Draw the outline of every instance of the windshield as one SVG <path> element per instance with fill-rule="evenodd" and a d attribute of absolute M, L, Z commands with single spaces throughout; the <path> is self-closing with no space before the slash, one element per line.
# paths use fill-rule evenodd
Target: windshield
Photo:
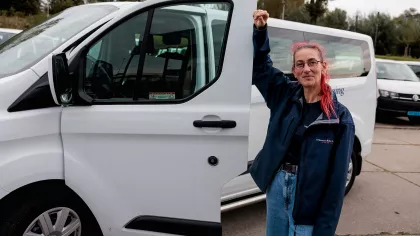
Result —
<path fill-rule="evenodd" d="M 15 35 L 17 33 L 6 32 L 0 31 L 0 45 L 2 44 Z"/>
<path fill-rule="evenodd" d="M 420 82 L 419 78 L 416 75 L 407 65 L 403 64 L 388 62 L 380 62 L 376 61 L 377 69 L 377 78 L 380 79 L 395 80 Z"/>
<path fill-rule="evenodd" d="M 62 12 L 56 16 L 46 21 L 23 32 L 0 46 L 0 78 L 17 73 L 28 68 L 43 58 L 72 37 L 90 25 L 118 9 L 117 7 L 110 5 L 82 5 L 70 8 Z"/>

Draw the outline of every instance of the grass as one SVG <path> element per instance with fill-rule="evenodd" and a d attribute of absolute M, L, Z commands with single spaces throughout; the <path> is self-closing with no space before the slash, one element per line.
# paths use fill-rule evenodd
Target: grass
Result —
<path fill-rule="evenodd" d="M 420 59 L 413 58 L 411 57 L 398 56 L 394 56 L 386 55 L 388 56 L 380 55 L 376 55 L 375 57 L 379 59 L 386 59 L 400 61 L 420 61 Z"/>
<path fill-rule="evenodd" d="M 47 16 L 42 14 L 38 14 L 40 15 L 19 16 L 12 16 L 0 15 L 0 28 L 6 28 L 19 29 L 23 30 L 30 27 L 31 26 L 39 23 L 47 19 Z"/>

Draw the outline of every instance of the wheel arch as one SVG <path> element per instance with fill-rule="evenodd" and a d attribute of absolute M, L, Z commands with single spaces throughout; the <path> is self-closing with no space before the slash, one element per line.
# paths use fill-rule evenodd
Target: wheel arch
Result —
<path fill-rule="evenodd" d="M 29 183 L 14 190 L 1 199 L 0 200 L 0 209 L 2 209 L 0 213 L 0 220 L 18 204 L 24 201 L 26 196 L 32 196 L 35 194 L 43 194 L 49 191 L 65 191 L 70 194 L 77 199 L 79 203 L 83 204 L 83 206 L 94 220 L 97 228 L 100 230 L 99 224 L 95 216 L 90 208 L 76 192 L 66 185 L 64 180 L 60 179 L 48 179 L 50 180 L 45 180 Z"/>

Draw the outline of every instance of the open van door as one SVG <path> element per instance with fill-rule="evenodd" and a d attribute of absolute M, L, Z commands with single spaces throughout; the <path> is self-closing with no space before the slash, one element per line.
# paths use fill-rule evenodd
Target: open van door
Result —
<path fill-rule="evenodd" d="M 220 220 L 221 190 L 223 185 L 246 170 L 247 165 L 253 48 L 252 49 L 253 12 L 256 7 L 256 0 L 201 1 L 152 0 L 140 3 L 119 17 L 109 22 L 82 42 L 74 51 L 76 55 L 68 60 L 69 76 L 64 76 L 66 83 L 57 78 L 61 73 L 54 64 L 66 61 L 63 54 L 55 55 L 51 63 L 49 80 L 57 103 L 66 105 L 63 109 L 61 124 L 65 164 L 65 181 L 86 203 L 98 221 L 104 235 L 158 235 L 162 233 L 177 235 L 222 235 Z M 226 25 L 222 43 L 213 44 L 211 27 L 206 20 L 210 14 L 220 14 L 226 17 Z M 218 57 L 218 64 L 212 63 L 214 57 Z M 71 89 L 60 83 L 67 84 L 71 81 Z M 210 72 L 214 67 L 216 72 L 214 76 Z"/>

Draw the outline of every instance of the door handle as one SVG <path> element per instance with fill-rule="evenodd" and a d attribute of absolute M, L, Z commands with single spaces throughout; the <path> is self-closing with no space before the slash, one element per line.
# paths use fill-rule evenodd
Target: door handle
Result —
<path fill-rule="evenodd" d="M 197 120 L 193 122 L 194 127 L 203 128 L 235 128 L 236 126 L 236 121 L 229 120 L 213 121 L 207 121 Z"/>

